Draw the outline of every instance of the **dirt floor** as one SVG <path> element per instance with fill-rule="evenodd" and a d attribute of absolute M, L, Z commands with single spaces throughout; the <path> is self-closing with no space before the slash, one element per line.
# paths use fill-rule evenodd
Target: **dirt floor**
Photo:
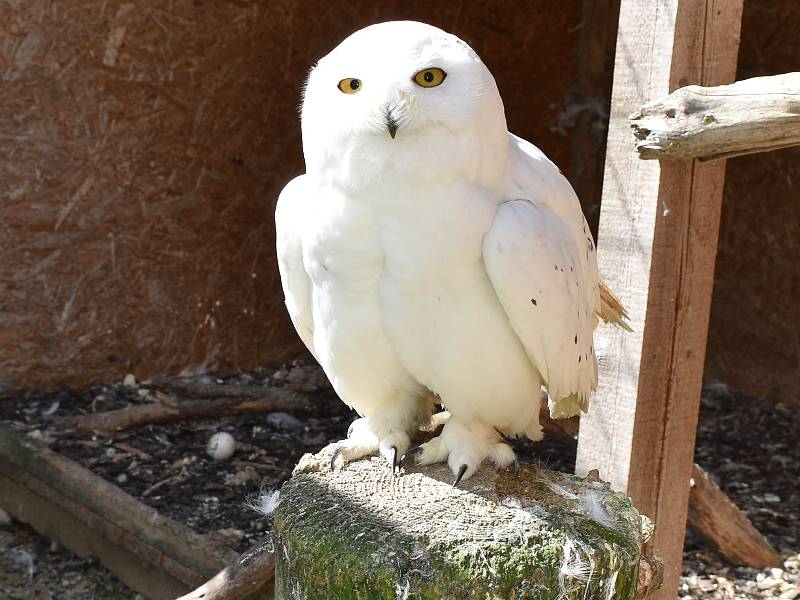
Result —
<path fill-rule="evenodd" d="M 303 453 L 317 451 L 329 442 L 343 438 L 354 415 L 340 403 L 314 367 L 300 364 L 217 379 L 202 375 L 194 378 L 198 383 L 292 388 L 308 391 L 316 399 L 314 413 L 295 416 L 284 413 L 221 418 L 203 421 L 143 426 L 111 435 L 65 429 L 55 424 L 53 418 L 92 412 L 99 412 L 150 402 L 164 393 L 145 382 L 95 386 L 82 390 L 64 390 L 43 394 L 28 393 L 0 399 L 0 418 L 88 468 L 164 514 L 223 540 L 240 551 L 260 540 L 269 524 L 245 504 L 260 492 L 276 489 L 289 477 L 292 468 Z M 685 598 L 777 598 L 792 600 L 800 597 L 800 445 L 800 416 L 788 408 L 737 394 L 722 384 L 704 389 L 696 458 L 786 558 L 781 569 L 756 570 L 730 567 L 688 531 L 681 595 Z M 132 598 L 111 575 L 91 560 L 79 560 L 14 521 L 0 526 L 0 598 Z M 574 464 L 574 447 L 562 441 L 546 440 L 537 444 L 515 442 L 519 458 L 556 469 L 571 470 Z M 238 442 L 232 458 L 217 462 L 206 454 L 207 441 L 216 432 L 229 432 Z M 65 586 L 75 593 L 64 595 Z M 36 595 L 23 595 L 36 588 Z"/>
<path fill-rule="evenodd" d="M 99 599 L 142 600 L 141 596 L 132 592 L 126 588 L 94 559 L 80 559 L 62 548 L 55 542 L 37 534 L 28 527 L 10 519 L 7 514 L 0 510 L 0 597 L 4 600 L 94 600 Z"/>

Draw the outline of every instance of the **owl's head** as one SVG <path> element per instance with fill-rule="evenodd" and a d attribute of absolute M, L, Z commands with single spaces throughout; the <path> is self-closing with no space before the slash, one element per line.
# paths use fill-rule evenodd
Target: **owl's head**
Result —
<path fill-rule="evenodd" d="M 302 110 L 303 145 L 308 170 L 347 185 L 357 185 L 391 175 L 441 178 L 451 176 L 480 179 L 486 155 L 501 152 L 507 133 L 503 107 L 494 78 L 473 50 L 462 40 L 435 27 L 417 22 L 404 21 L 376 24 L 352 34 L 314 67 L 307 82 Z"/>

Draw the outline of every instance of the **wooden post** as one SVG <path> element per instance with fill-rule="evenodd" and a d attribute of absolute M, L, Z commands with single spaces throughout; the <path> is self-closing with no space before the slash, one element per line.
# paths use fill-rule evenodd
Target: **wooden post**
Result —
<path fill-rule="evenodd" d="M 620 14 L 598 246 L 601 275 L 622 298 L 630 314 L 634 334 L 614 328 L 601 328 L 596 343 L 601 359 L 600 389 L 588 413 L 581 421 L 576 469 L 583 474 L 594 468 L 618 490 L 626 490 L 641 511 L 656 520 L 656 531 L 649 550 L 665 561 L 665 583 L 657 597 L 675 599 L 678 588 L 704 358 L 725 167 L 724 160 L 712 163 L 640 161 L 627 117 L 649 101 L 688 84 L 717 85 L 734 80 L 743 0 L 623 0 Z"/>

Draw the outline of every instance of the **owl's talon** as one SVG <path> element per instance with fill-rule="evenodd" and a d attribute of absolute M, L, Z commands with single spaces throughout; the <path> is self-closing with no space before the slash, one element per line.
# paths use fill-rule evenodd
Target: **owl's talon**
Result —
<path fill-rule="evenodd" d="M 398 469 L 398 451 L 396 446 L 391 446 L 390 451 L 390 459 L 393 475 Z"/>
<path fill-rule="evenodd" d="M 420 446 L 416 446 L 411 448 L 403 454 L 399 461 L 398 470 L 403 468 L 406 462 L 415 455 L 421 453 L 424 449 Z"/>
<path fill-rule="evenodd" d="M 330 467 L 331 471 L 335 471 L 335 464 L 336 460 L 342 451 L 344 449 L 340 446 L 338 446 L 334 451 L 332 457 L 331 456 Z"/>
<path fill-rule="evenodd" d="M 520 461 L 515 457 L 513 463 L 512 462 L 513 470 L 513 474 L 514 478 L 518 478 L 520 473 L 521 467 Z"/>
<path fill-rule="evenodd" d="M 460 467 L 459 471 L 452 485 L 453 488 L 457 487 L 458 483 L 459 483 L 466 472 L 468 467 L 466 464 L 462 464 Z"/>

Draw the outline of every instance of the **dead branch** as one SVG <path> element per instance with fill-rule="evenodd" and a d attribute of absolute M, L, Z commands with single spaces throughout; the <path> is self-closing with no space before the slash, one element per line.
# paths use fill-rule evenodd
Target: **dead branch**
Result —
<path fill-rule="evenodd" d="M 274 389 L 260 385 L 243 385 L 231 384 L 203 383 L 165 376 L 157 374 L 147 382 L 147 386 L 168 391 L 175 395 L 188 398 L 199 399 L 242 398 L 259 398 Z"/>
<path fill-rule="evenodd" d="M 243 397 L 256 398 L 261 397 L 274 388 L 262 385 L 250 385 L 223 383 L 200 383 L 193 381 L 161 375 L 156 375 L 146 382 L 146 386 L 168 391 L 175 395 L 188 398 L 205 398 L 209 399 L 226 398 L 239 398 Z M 322 371 L 318 366 L 301 364 L 291 368 L 283 379 L 288 389 L 294 391 L 313 392 L 330 388 L 330 384 Z"/>
<path fill-rule="evenodd" d="M 666 97 L 647 104 L 629 118 L 637 141 L 636 147 L 641 159 L 689 159 L 712 160 L 800 145 L 800 72 L 750 79 L 715 87 L 688 86 L 678 89 Z"/>
<path fill-rule="evenodd" d="M 267 541 L 249 549 L 211 579 L 190 593 L 176 600 L 240 600 L 255 592 L 259 592 L 259 597 L 270 598 L 275 566 L 274 556 L 271 542 Z"/>
<path fill-rule="evenodd" d="M 308 413 L 314 408 L 311 397 L 307 394 L 280 388 L 257 388 L 261 396 L 256 398 L 230 397 L 203 398 L 195 400 L 179 399 L 169 402 L 162 401 L 133 405 L 122 409 L 85 415 L 53 418 L 54 422 L 64 427 L 96 431 L 118 431 L 141 425 L 185 420 L 213 418 L 246 414 L 277 412 Z"/>

